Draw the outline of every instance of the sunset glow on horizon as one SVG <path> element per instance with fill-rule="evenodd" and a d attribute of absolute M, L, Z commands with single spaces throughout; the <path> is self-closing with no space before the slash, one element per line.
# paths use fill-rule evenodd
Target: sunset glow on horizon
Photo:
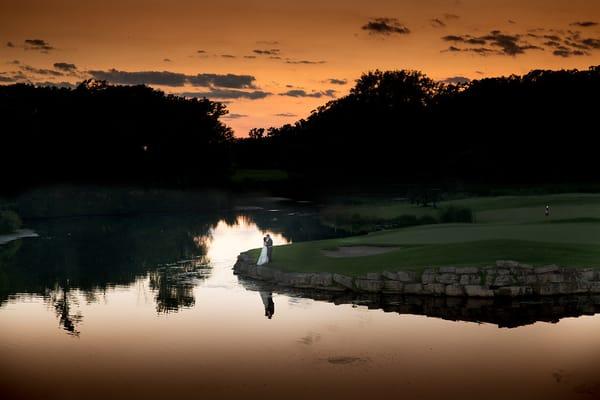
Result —
<path fill-rule="evenodd" d="M 116 84 L 146 84 L 169 93 L 208 98 L 227 103 L 230 113 L 224 120 L 239 137 L 246 136 L 250 128 L 277 126 L 304 118 L 317 107 L 346 94 L 360 75 L 368 70 L 409 69 L 420 70 L 434 79 L 455 81 L 513 74 L 523 74 L 533 69 L 587 68 L 600 63 L 600 2 L 584 0 L 489 0 L 484 3 L 474 0 L 372 1 L 368 3 L 341 0 L 296 2 L 231 0 L 225 3 L 210 3 L 188 0 L 164 1 L 155 0 L 77 1 L 0 0 L 0 84 L 23 82 L 71 85 L 89 78 L 103 79 Z"/>

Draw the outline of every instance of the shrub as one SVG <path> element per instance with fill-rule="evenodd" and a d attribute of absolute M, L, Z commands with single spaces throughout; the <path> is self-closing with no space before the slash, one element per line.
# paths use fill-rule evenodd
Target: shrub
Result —
<path fill-rule="evenodd" d="M 474 216 L 472 211 L 470 208 L 466 207 L 449 206 L 441 210 L 439 218 L 441 223 L 474 223 Z"/>
<path fill-rule="evenodd" d="M 0 234 L 5 233 L 10 233 L 20 228 L 22 224 L 20 217 L 13 211 L 9 210 L 0 211 Z"/>

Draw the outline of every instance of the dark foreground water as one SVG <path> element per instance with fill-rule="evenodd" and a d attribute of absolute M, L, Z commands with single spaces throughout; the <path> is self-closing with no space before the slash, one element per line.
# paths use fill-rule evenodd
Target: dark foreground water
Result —
<path fill-rule="evenodd" d="M 600 319 L 595 298 L 552 299 L 544 302 L 506 303 L 437 299 L 364 297 L 283 291 L 236 278 L 231 269 L 239 252 L 259 246 L 264 232 L 271 232 L 277 245 L 337 235 L 320 225 L 312 207 L 290 202 L 275 202 L 256 210 L 252 204 L 213 214 L 144 215 L 133 217 L 85 217 L 39 220 L 30 224 L 41 237 L 23 239 L 0 247 L 0 399 L 23 399 L 213 398 L 317 399 L 326 398 L 485 399 L 600 399 Z"/>

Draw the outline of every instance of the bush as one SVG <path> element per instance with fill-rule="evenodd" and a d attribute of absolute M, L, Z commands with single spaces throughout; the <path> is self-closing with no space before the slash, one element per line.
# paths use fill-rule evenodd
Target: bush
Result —
<path fill-rule="evenodd" d="M 467 207 L 463 207 L 451 206 L 445 208 L 441 210 L 439 218 L 441 223 L 474 223 L 474 216 L 472 210 Z"/>
<path fill-rule="evenodd" d="M 10 233 L 18 229 L 22 226 L 22 222 L 20 218 L 14 211 L 8 210 L 0 211 L 0 234 Z"/>

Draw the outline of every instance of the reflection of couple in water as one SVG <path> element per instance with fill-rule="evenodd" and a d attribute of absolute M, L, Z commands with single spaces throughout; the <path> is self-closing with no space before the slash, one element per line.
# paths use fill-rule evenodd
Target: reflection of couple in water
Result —
<path fill-rule="evenodd" d="M 273 241 L 268 233 L 263 239 L 263 246 L 258 260 L 257 261 L 257 265 L 264 265 L 272 261 L 272 257 Z"/>
<path fill-rule="evenodd" d="M 269 319 L 271 319 L 274 314 L 275 310 L 274 309 L 274 304 L 271 291 L 260 291 L 260 295 L 265 308 L 265 316 Z"/>

